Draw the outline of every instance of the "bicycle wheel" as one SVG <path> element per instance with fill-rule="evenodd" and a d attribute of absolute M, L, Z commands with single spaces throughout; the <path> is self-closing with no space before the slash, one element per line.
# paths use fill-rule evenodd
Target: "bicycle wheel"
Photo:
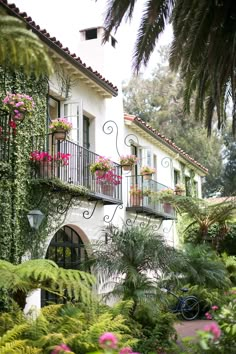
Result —
<path fill-rule="evenodd" d="M 199 303 L 197 298 L 193 296 L 189 296 L 184 298 L 183 303 L 181 307 L 181 313 L 182 317 L 186 320 L 194 320 L 199 314 L 200 308 Z"/>

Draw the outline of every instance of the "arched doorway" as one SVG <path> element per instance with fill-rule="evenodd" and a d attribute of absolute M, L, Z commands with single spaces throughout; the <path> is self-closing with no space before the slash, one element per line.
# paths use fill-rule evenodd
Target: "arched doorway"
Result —
<path fill-rule="evenodd" d="M 60 267 L 67 269 L 81 269 L 81 262 L 88 258 L 86 250 L 84 245 L 78 233 L 69 226 L 65 226 L 58 230 L 51 241 L 46 254 L 45 258 L 53 261 Z M 44 306 L 50 303 L 62 303 L 63 299 L 53 294 L 43 290 L 41 292 L 41 306 Z"/>

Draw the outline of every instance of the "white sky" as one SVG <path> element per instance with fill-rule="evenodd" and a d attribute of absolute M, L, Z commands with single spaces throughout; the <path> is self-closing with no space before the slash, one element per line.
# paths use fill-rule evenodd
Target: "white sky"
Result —
<path fill-rule="evenodd" d="M 51 35 L 56 37 L 64 46 L 69 48 L 71 52 L 75 52 L 80 57 L 78 45 L 79 39 L 79 30 L 91 27 L 101 26 L 103 22 L 106 0 L 81 0 L 69 0 L 65 1 L 61 0 L 14 0 L 14 2 L 19 9 L 26 12 L 42 29 L 46 29 Z M 121 53 L 122 62 L 120 66 L 120 75 L 122 80 L 128 79 L 131 75 L 131 70 L 132 54 L 138 27 L 142 12 L 144 0 L 138 0 L 131 24 L 123 22 L 114 37 L 118 40 L 118 48 Z M 171 26 L 167 26 L 167 28 L 159 40 L 157 48 L 162 45 L 171 43 L 172 35 Z M 159 59 L 156 48 L 146 69 L 142 70 L 145 75 L 149 75 Z"/>

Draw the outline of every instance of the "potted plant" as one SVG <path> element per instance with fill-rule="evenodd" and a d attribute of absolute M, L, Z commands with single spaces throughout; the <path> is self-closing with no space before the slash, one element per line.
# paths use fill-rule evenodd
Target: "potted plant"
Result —
<path fill-rule="evenodd" d="M 115 174 L 113 170 L 109 170 L 102 175 L 97 176 L 97 183 L 99 183 L 101 187 L 101 193 L 109 196 L 113 196 L 114 194 L 114 189 L 117 185 L 121 184 L 122 176 Z"/>
<path fill-rule="evenodd" d="M 170 189 L 169 187 L 158 192 L 158 199 L 163 202 L 163 208 L 165 213 L 170 214 L 172 211 L 172 207 L 170 201 L 171 203 L 172 198 L 174 195 L 174 190 Z"/>
<path fill-rule="evenodd" d="M 142 194 L 142 190 L 136 185 L 132 186 L 130 188 L 129 194 L 130 192 L 130 205 L 133 206 L 140 206 L 142 203 L 142 199 L 143 195 Z"/>
<path fill-rule="evenodd" d="M 143 191 L 143 196 L 150 197 L 152 194 L 153 193 L 151 189 L 147 188 L 144 188 Z"/>
<path fill-rule="evenodd" d="M 53 160 L 54 162 L 55 160 L 56 165 L 61 166 L 67 166 L 69 163 L 69 161 L 71 154 L 64 153 L 60 152 L 56 152 L 58 153 L 54 155 Z"/>
<path fill-rule="evenodd" d="M 30 159 L 32 163 L 36 166 L 36 170 L 39 172 L 39 176 L 45 178 L 51 178 L 52 176 L 52 164 L 53 158 L 48 152 L 42 151 L 41 152 L 36 150 L 36 151 L 31 152 Z"/>
<path fill-rule="evenodd" d="M 179 183 L 175 185 L 175 194 L 178 195 L 184 195 L 185 193 L 185 188 L 184 184 L 180 183 Z"/>
<path fill-rule="evenodd" d="M 135 155 L 122 155 L 120 158 L 120 165 L 122 166 L 123 170 L 127 171 L 131 171 L 134 164 L 135 165 L 137 163 L 138 159 Z"/>
<path fill-rule="evenodd" d="M 8 93 L 6 97 L 3 100 L 3 106 L 6 110 L 6 111 L 10 113 L 12 119 L 18 121 L 22 121 L 24 118 L 26 114 L 30 114 L 33 111 L 35 104 L 33 100 L 29 95 L 17 93 L 16 94 L 10 93 Z"/>
<path fill-rule="evenodd" d="M 104 176 L 104 174 L 110 170 L 112 170 L 113 166 L 111 160 L 105 157 L 101 156 L 98 157 L 97 157 L 96 161 L 90 165 L 90 170 L 92 174 L 96 174 L 96 178 L 97 177 L 101 176 L 100 177 Z"/>
<path fill-rule="evenodd" d="M 52 120 L 50 125 L 49 128 L 53 135 L 55 139 L 60 140 L 65 140 L 68 132 L 72 129 L 72 123 L 68 122 L 67 118 L 57 118 L 53 120 Z"/>
<path fill-rule="evenodd" d="M 155 169 L 148 166 L 143 166 L 140 171 L 140 173 L 143 177 L 146 180 L 150 180 L 153 173 L 155 173 Z"/>

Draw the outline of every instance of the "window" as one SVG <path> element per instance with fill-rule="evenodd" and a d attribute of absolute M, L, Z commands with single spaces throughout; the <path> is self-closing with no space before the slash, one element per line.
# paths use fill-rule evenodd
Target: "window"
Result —
<path fill-rule="evenodd" d="M 194 196 L 198 197 L 199 196 L 198 191 L 198 182 L 194 181 Z"/>
<path fill-rule="evenodd" d="M 176 170 L 174 170 L 174 185 L 178 184 L 179 182 L 180 184 L 180 171 Z"/>
<path fill-rule="evenodd" d="M 50 96 L 48 102 L 48 112 L 49 118 L 50 120 L 60 117 L 60 101 L 59 101 L 54 98 Z"/>
<path fill-rule="evenodd" d="M 82 261 L 88 258 L 84 245 L 78 233 L 68 226 L 64 226 L 64 227 L 57 231 L 52 240 L 47 251 L 46 258 L 51 260 L 55 262 L 58 266 L 67 269 L 80 269 L 81 261 Z M 42 306 L 46 305 L 50 302 L 58 303 L 64 301 L 54 294 L 41 290 L 41 300 Z"/>
<path fill-rule="evenodd" d="M 97 28 L 93 28 L 95 29 L 90 29 L 85 31 L 85 39 L 87 40 L 96 39 L 97 37 Z"/>
<path fill-rule="evenodd" d="M 191 182 L 190 177 L 185 177 L 185 182 L 186 196 L 191 196 Z"/>

